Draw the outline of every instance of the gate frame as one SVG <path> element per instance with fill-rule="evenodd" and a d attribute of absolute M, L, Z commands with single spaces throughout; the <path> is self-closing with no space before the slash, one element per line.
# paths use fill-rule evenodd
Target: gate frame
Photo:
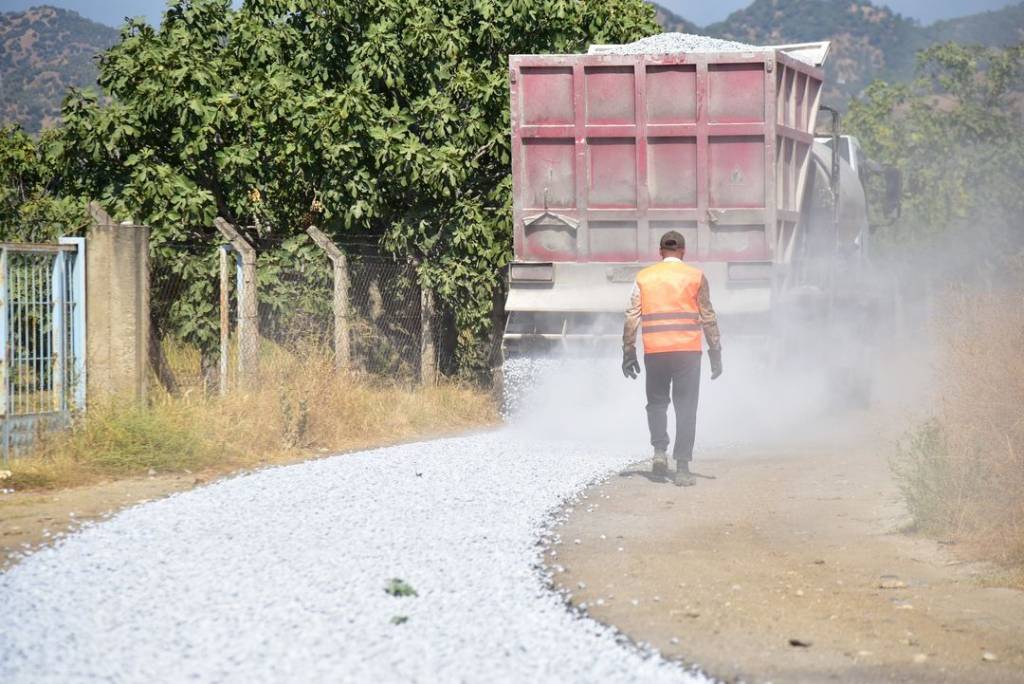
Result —
<path fill-rule="evenodd" d="M 73 412 L 83 410 L 86 402 L 85 368 L 86 360 L 85 334 L 86 318 L 85 275 L 86 238 L 74 237 L 60 237 L 57 243 L 38 244 L 5 242 L 0 243 L 0 362 L 0 419 L 2 426 L 0 437 L 0 456 L 5 467 L 9 464 L 13 423 L 19 417 L 31 418 L 54 417 L 60 422 L 68 423 Z M 51 385 L 55 392 L 53 410 L 13 415 L 13 398 L 10 385 L 13 347 L 9 338 L 11 330 L 7 323 L 11 305 L 9 257 L 11 253 L 54 254 L 50 267 L 48 305 L 51 309 L 49 344 L 55 359 L 50 361 Z M 75 255 L 69 274 L 67 261 L 69 252 Z M 70 386 L 64 385 L 70 369 Z M 74 364 L 69 370 L 69 352 Z M 70 302 L 66 297 L 70 284 Z"/>
<path fill-rule="evenodd" d="M 87 240 L 83 237 L 59 237 L 58 244 L 76 246 L 76 255 L 71 274 L 71 282 L 72 302 L 75 306 L 71 312 L 71 349 L 74 366 L 72 370 L 72 390 L 66 395 L 74 399 L 72 410 L 78 413 L 86 409 L 87 391 L 87 324 L 86 274 Z"/>

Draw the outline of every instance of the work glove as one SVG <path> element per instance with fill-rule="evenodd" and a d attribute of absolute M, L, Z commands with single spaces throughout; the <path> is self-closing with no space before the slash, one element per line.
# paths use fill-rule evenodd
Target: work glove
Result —
<path fill-rule="evenodd" d="M 708 349 L 708 356 L 710 361 L 711 371 L 711 379 L 713 380 L 717 378 L 721 375 L 723 370 L 722 365 L 721 349 Z"/>
<path fill-rule="evenodd" d="M 624 376 L 631 379 L 635 379 L 639 376 L 641 369 L 635 351 L 631 351 L 627 352 L 624 352 L 623 358 L 622 369 Z"/>

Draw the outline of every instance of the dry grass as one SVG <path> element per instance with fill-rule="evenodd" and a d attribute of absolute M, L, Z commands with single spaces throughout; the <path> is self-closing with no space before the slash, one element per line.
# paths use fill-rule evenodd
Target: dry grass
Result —
<path fill-rule="evenodd" d="M 942 345 L 940 356 L 940 396 L 935 417 L 917 429 L 892 463 L 917 526 L 924 531 L 957 539 L 981 557 L 1013 566 L 1024 566 L 1024 299 L 1019 292 L 979 297 L 950 296 L 936 331 Z"/>
<path fill-rule="evenodd" d="M 158 390 L 145 408 L 118 404 L 90 407 L 88 417 L 71 430 L 54 435 L 40 444 L 34 453 L 13 460 L 7 486 L 17 489 L 70 487 L 108 479 L 144 475 L 151 471 L 225 473 L 269 463 L 290 462 L 322 454 L 379 446 L 495 425 L 498 421 L 496 408 L 485 390 L 448 382 L 429 388 L 398 384 L 359 374 L 341 376 L 334 371 L 329 355 L 310 345 L 293 352 L 268 344 L 262 350 L 260 381 L 250 389 L 233 391 L 223 398 L 205 396 L 200 387 L 187 387 L 175 397 Z M 184 359 L 188 351 L 176 351 Z"/>

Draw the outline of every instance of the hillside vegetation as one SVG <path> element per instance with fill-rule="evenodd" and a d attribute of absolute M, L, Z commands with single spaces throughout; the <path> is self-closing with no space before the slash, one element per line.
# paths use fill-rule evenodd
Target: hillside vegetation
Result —
<path fill-rule="evenodd" d="M 833 54 L 827 68 L 828 88 L 825 94 L 830 103 L 842 106 L 876 78 L 903 81 L 912 78 L 915 52 L 930 45 L 947 41 L 1003 47 L 1024 41 L 1024 2 L 998 11 L 985 12 L 923 26 L 884 7 L 862 0 L 755 0 L 749 6 L 730 15 L 727 19 L 703 28 L 654 2 L 657 23 L 666 31 L 701 33 L 756 44 L 832 40 Z M 84 18 L 72 11 L 42 6 L 23 12 L 0 13 L 0 123 L 18 123 L 32 134 L 56 124 L 62 101 L 69 88 L 95 87 L 97 74 L 94 56 L 118 42 L 118 31 Z"/>
<path fill-rule="evenodd" d="M 117 30 L 86 19 L 72 11 L 43 6 L 23 12 L 0 13 L 0 114 L 4 123 L 16 122 L 32 133 L 56 124 L 59 116 L 61 103 L 69 88 L 96 88 L 97 67 L 95 56 L 115 44 L 120 36 Z"/>
<path fill-rule="evenodd" d="M 998 11 L 990 11 L 956 19 L 938 22 L 924 30 L 932 41 L 943 42 L 950 41 L 969 44 L 981 44 L 995 46 L 1008 46 L 1024 42 L 1024 2 Z"/>
<path fill-rule="evenodd" d="M 833 104 L 844 102 L 857 94 L 872 81 L 879 77 L 903 80 L 912 77 L 915 51 L 927 42 L 921 28 L 910 20 L 885 8 L 867 2 L 840 0 L 757 0 L 746 9 L 732 14 L 726 21 L 709 26 L 706 31 L 724 38 L 755 44 L 770 44 L 824 40 L 832 41 L 832 53 L 826 65 L 826 89 L 823 96 Z"/>
<path fill-rule="evenodd" d="M 951 41 L 994 47 L 1008 47 L 1024 41 L 1024 2 L 1001 10 L 976 14 L 923 26 L 881 5 L 863 0 L 755 0 L 746 8 L 733 13 L 723 21 L 701 28 L 657 5 L 659 22 L 668 30 L 700 33 L 757 45 L 828 40 L 832 42 L 832 52 L 826 68 L 827 87 L 824 96 L 830 104 L 844 106 L 874 80 L 908 81 L 914 76 L 915 56 L 918 51 L 934 44 Z"/>

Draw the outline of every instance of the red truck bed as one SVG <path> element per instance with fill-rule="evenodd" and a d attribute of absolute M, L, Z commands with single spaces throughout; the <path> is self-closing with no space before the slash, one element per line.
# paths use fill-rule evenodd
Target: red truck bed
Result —
<path fill-rule="evenodd" d="M 701 262 L 787 262 L 797 222 L 823 75 L 821 70 L 775 50 L 750 52 L 649 55 L 535 55 L 510 57 L 515 260 L 519 261 L 636 263 L 656 260 L 659 235 L 672 228 L 687 236 L 688 259 Z"/>

